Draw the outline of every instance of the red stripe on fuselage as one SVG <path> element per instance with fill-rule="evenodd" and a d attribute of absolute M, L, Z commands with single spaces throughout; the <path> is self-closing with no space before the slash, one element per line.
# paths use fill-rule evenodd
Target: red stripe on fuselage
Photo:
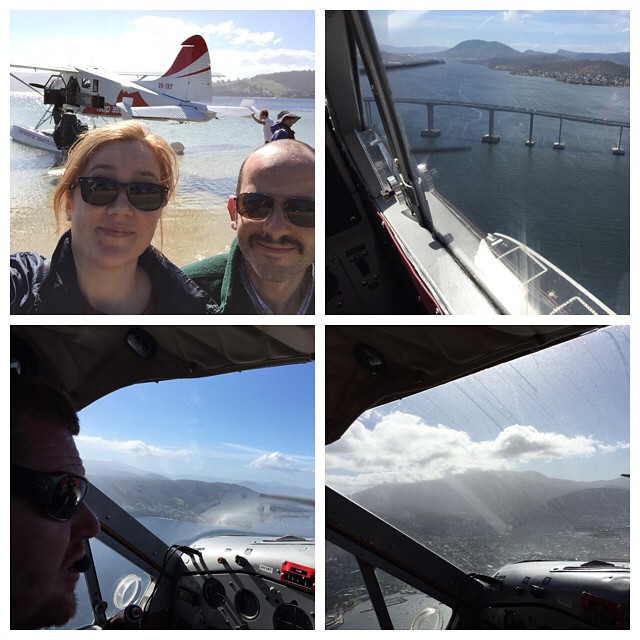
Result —
<path fill-rule="evenodd" d="M 123 98 L 133 98 L 132 106 L 138 107 L 141 106 L 150 106 L 142 97 L 139 92 L 135 92 L 131 93 L 123 90 L 121 90 L 118 95 L 116 102 L 120 102 L 123 101 Z"/>

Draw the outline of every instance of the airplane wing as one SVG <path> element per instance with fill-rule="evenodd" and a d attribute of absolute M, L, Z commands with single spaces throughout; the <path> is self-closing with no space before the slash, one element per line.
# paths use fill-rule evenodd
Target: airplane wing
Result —
<path fill-rule="evenodd" d="M 78 69 L 75 67 L 67 66 L 55 67 L 51 67 L 35 65 L 31 65 L 17 64 L 11 63 L 10 66 L 11 69 L 21 69 L 26 70 L 32 72 L 45 72 L 68 73 L 77 73 Z"/>
<path fill-rule="evenodd" d="M 209 108 L 215 110 L 218 118 L 223 117 L 250 117 L 255 113 L 259 113 L 258 109 L 254 105 L 254 100 L 250 98 L 246 98 L 241 101 L 240 106 L 231 106 L 209 105 Z"/>
<path fill-rule="evenodd" d="M 223 117 L 250 117 L 253 112 L 250 107 L 240 106 L 224 106 L 216 105 L 209 107 L 216 111 L 218 118 Z"/>
<path fill-rule="evenodd" d="M 123 119 L 173 120 L 183 121 L 200 122 L 208 121 L 217 117 L 216 111 L 203 106 L 198 107 L 189 105 L 157 106 L 135 107 L 123 102 L 118 102 L 116 105 L 120 111 Z"/>

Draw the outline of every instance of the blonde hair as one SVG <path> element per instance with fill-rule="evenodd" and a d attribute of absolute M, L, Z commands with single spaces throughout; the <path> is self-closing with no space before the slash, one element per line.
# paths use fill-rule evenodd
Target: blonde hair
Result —
<path fill-rule="evenodd" d="M 160 168 L 161 183 L 169 189 L 168 200 L 172 198 L 176 192 L 178 179 L 178 167 L 176 154 L 170 144 L 161 137 L 151 131 L 145 124 L 135 121 L 125 121 L 95 129 L 84 134 L 74 143 L 69 152 L 64 174 L 56 186 L 53 196 L 53 208 L 58 230 L 62 227 L 60 223 L 65 216 L 67 203 L 67 199 L 71 197 L 71 191 L 77 184 L 77 180 L 81 175 L 90 160 L 103 146 L 117 142 L 140 141 L 147 145 L 158 163 Z"/>

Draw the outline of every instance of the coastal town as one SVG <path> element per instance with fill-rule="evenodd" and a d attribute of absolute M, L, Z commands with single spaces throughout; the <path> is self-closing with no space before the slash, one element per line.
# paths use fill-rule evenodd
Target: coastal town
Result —
<path fill-rule="evenodd" d="M 618 87 L 630 87 L 630 82 L 629 73 L 623 74 L 612 75 L 600 73 L 580 73 L 564 71 L 553 71 L 542 69 L 531 68 L 524 70 L 512 70 L 511 73 L 515 75 L 538 77 L 547 78 L 571 84 Z"/>

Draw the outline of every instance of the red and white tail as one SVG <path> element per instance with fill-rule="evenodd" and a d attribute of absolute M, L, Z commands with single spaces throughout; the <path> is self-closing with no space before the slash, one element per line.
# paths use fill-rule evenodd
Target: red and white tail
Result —
<path fill-rule="evenodd" d="M 212 101 L 211 74 L 210 56 L 206 42 L 200 35 L 194 35 L 183 42 L 182 47 L 171 67 L 160 77 L 154 80 L 140 81 L 138 83 L 160 94 L 172 97 L 178 100 L 197 102 L 208 104 Z"/>

